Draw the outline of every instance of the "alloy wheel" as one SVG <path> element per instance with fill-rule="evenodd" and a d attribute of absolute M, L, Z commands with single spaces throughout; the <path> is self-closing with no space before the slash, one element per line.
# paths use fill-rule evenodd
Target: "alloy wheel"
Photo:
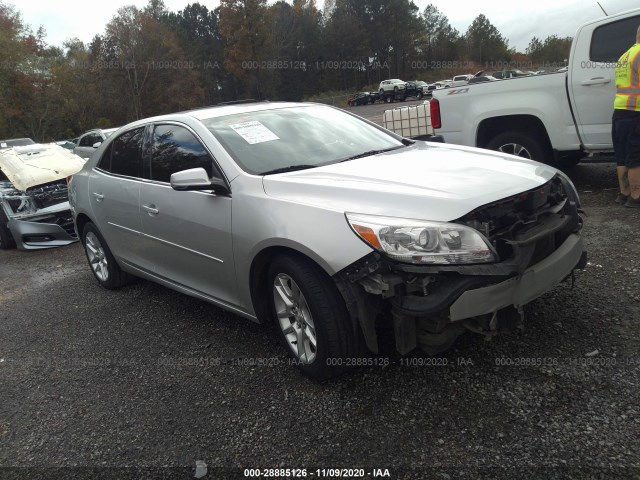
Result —
<path fill-rule="evenodd" d="M 500 152 L 525 158 L 532 159 L 531 153 L 522 145 L 515 143 L 510 143 L 500 146 L 498 149 Z"/>
<path fill-rule="evenodd" d="M 287 343 L 298 360 L 305 364 L 311 364 L 315 360 L 317 352 L 317 340 L 314 322 L 307 302 L 297 283 L 287 274 L 277 274 L 274 279 L 273 290 L 274 302 L 278 323 L 285 337 Z"/>
<path fill-rule="evenodd" d="M 109 275 L 108 270 L 108 262 L 103 248 L 100 241 L 95 233 L 91 232 L 87 232 L 85 239 L 85 248 L 90 265 L 94 273 L 99 280 L 103 282 L 107 280 Z"/>

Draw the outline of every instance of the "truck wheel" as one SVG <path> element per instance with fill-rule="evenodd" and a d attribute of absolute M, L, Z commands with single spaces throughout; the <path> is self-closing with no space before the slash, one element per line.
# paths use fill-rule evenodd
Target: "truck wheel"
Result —
<path fill-rule="evenodd" d="M 4 250 L 13 248 L 17 245 L 7 225 L 8 219 L 4 211 L 0 205 L 0 249 Z"/>
<path fill-rule="evenodd" d="M 318 379 L 328 378 L 344 371 L 345 359 L 356 355 L 358 342 L 353 333 L 352 322 L 343 299 L 332 280 L 316 265 L 303 256 L 281 255 L 275 258 L 269 267 L 269 296 L 272 315 L 280 332 L 280 337 L 289 353 L 305 375 Z"/>
<path fill-rule="evenodd" d="M 540 141 L 524 133 L 513 131 L 499 134 L 489 141 L 486 147 L 487 149 L 494 150 L 504 153 L 548 163 L 551 159 L 551 155 L 546 152 L 546 148 L 542 146 Z"/>

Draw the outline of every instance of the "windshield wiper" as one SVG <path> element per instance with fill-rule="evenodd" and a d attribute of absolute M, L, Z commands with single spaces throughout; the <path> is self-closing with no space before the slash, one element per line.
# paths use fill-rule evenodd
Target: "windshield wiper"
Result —
<path fill-rule="evenodd" d="M 261 175 L 268 175 L 282 173 L 290 172 L 300 170 L 308 169 L 317 167 L 319 165 L 307 165 L 304 164 L 300 165 L 293 165 L 279 168 L 264 172 L 261 173 Z"/>
<path fill-rule="evenodd" d="M 383 153 L 394 150 L 405 147 L 403 146 L 405 145 L 401 146 L 395 146 L 390 148 L 377 150 L 372 150 L 348 157 L 340 161 L 340 163 L 369 156 L 372 156 L 378 154 Z"/>

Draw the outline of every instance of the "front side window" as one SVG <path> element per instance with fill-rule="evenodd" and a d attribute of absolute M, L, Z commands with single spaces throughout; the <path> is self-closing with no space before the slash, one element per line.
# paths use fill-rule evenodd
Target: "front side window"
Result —
<path fill-rule="evenodd" d="M 154 130 L 150 164 L 151 170 L 150 176 L 151 180 L 170 183 L 171 174 L 184 170 L 195 168 L 204 168 L 210 178 L 213 176 L 213 160 L 205 148 L 191 132 L 183 127 L 175 125 L 157 125 Z"/>
<path fill-rule="evenodd" d="M 138 178 L 142 177 L 142 147 L 144 135 L 144 126 L 124 133 L 114 140 L 105 151 L 97 167 L 114 174 Z"/>

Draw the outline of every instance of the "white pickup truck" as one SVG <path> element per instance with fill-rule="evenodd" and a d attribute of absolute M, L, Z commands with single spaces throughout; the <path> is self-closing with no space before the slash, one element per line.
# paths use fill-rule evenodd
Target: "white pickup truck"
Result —
<path fill-rule="evenodd" d="M 568 67 L 564 72 L 528 76 L 434 91 L 430 110 L 435 133 L 444 136 L 444 142 L 491 149 L 561 166 L 576 164 L 588 153 L 612 151 L 611 122 L 615 92 L 615 66 L 620 56 L 635 43 L 636 31 L 640 23 L 640 8 L 586 23 L 577 30 L 571 49 Z"/>

